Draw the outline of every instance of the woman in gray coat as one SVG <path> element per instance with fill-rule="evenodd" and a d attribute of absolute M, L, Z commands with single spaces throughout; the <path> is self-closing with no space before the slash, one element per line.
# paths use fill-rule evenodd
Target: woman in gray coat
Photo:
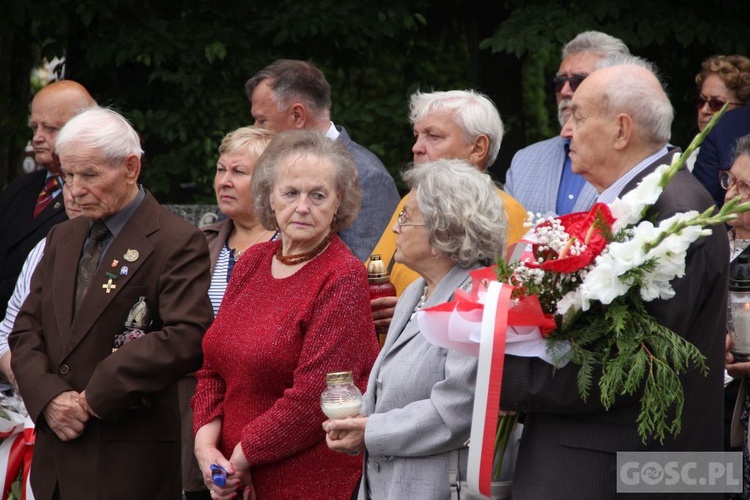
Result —
<path fill-rule="evenodd" d="M 414 313 L 423 307 L 430 307 L 451 300 L 456 288 L 470 289 L 469 271 L 493 263 L 504 249 L 507 224 L 502 203 L 489 176 L 462 160 L 441 160 L 414 166 L 404 173 L 404 180 L 411 189 L 407 202 L 392 229 L 397 233 L 395 260 L 415 270 L 421 277 L 407 288 L 400 298 L 384 344 L 370 375 L 360 417 L 325 421 L 328 446 L 334 451 L 353 454 L 365 452 L 364 469 L 358 499 L 381 499 L 438 500 L 452 497 L 449 479 L 451 451 L 458 450 L 460 477 L 466 478 L 467 444 L 470 432 L 477 362 L 477 358 L 431 345 L 420 333 Z"/>

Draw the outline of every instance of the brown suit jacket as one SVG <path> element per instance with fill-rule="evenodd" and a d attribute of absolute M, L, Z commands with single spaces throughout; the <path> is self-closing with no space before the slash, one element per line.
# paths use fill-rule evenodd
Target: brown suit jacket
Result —
<path fill-rule="evenodd" d="M 685 398 L 681 432 L 676 439 L 666 438 L 663 444 L 655 442 L 642 443 L 637 433 L 636 420 L 639 410 L 638 397 L 620 397 L 608 411 L 602 407 L 596 379 L 591 394 L 585 404 L 579 396 L 576 381 L 579 366 L 571 364 L 554 372 L 550 365 L 538 359 L 507 356 L 502 383 L 501 409 L 525 412 L 525 423 L 513 480 L 513 498 L 518 500 L 550 498 L 585 500 L 601 500 L 628 497 L 615 494 L 617 482 L 616 451 L 723 451 L 723 379 L 728 269 L 728 244 L 725 229 L 714 227 L 712 234 L 693 243 L 688 251 L 685 276 L 671 281 L 677 296 L 671 299 L 648 302 L 645 306 L 658 322 L 694 344 L 706 358 L 710 373 L 705 377 L 694 369 L 681 376 Z M 687 170 L 682 170 L 668 185 L 647 216 L 658 221 L 668 218 L 676 213 L 691 210 L 703 211 L 713 204 L 711 197 Z M 639 175 L 623 191 L 631 191 L 642 178 L 659 165 L 671 161 L 669 153 Z M 693 498 L 688 493 L 657 498 Z M 641 494 L 631 498 L 652 498 Z M 714 498 L 707 494 L 699 498 Z"/>
<path fill-rule="evenodd" d="M 201 339 L 213 316 L 207 294 L 210 266 L 206 241 L 198 229 L 162 208 L 149 193 L 108 249 L 76 316 L 72 313 L 78 261 L 90 223 L 82 216 L 51 229 L 44 255 L 32 279 L 30 295 L 21 310 L 10 338 L 12 366 L 31 417 L 37 423 L 37 438 L 31 473 L 32 487 L 37 500 L 51 499 L 57 486 L 63 499 L 180 499 L 180 421 L 176 381 L 202 365 Z M 82 436 L 69 442 L 60 441 L 44 421 L 43 409 L 55 396 L 67 390 L 86 391 L 88 402 L 101 420 L 91 417 Z M 147 334 L 112 352 L 114 335 L 123 331 L 127 316 L 139 297 L 144 297 L 154 320 Z M 107 280 L 106 272 L 117 274 L 116 287 L 109 294 L 101 287 Z M 137 250 L 139 257 L 131 262 L 123 257 L 130 250 Z M 123 265 L 128 267 L 127 275 L 120 273 Z"/>

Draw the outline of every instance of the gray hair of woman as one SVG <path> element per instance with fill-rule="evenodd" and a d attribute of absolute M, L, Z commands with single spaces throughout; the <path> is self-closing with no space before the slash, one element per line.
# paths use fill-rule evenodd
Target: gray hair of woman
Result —
<path fill-rule="evenodd" d="M 491 265 L 504 252 L 507 228 L 507 217 L 496 187 L 490 176 L 463 160 L 438 160 L 413 166 L 403 173 L 403 179 L 414 192 L 428 232 L 428 241 L 432 246 L 461 267 L 467 268 L 476 264 Z"/>
<path fill-rule="evenodd" d="M 741 156 L 745 155 L 750 157 L 750 133 L 737 139 L 733 152 L 733 162 L 737 160 Z"/>
<path fill-rule="evenodd" d="M 340 203 L 331 225 L 333 231 L 339 231 L 348 228 L 356 218 L 360 210 L 362 195 L 357 169 L 353 157 L 342 143 L 330 140 L 321 131 L 293 130 L 279 133 L 271 141 L 259 158 L 253 174 L 252 185 L 254 211 L 265 228 L 271 230 L 277 227 L 275 215 L 270 205 L 270 196 L 278 180 L 280 167 L 287 162 L 297 161 L 303 157 L 309 155 L 330 162 L 334 168 L 335 187 Z"/>

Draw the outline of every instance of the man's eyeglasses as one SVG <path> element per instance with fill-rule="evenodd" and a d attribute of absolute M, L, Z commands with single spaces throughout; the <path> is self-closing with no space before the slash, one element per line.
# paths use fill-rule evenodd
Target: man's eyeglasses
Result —
<path fill-rule="evenodd" d="M 588 75 L 584 74 L 575 74 L 569 77 L 564 75 L 557 75 L 552 78 L 551 82 L 555 93 L 560 93 L 562 90 L 566 82 L 568 82 L 571 89 L 574 93 L 582 82 Z"/>
<path fill-rule="evenodd" d="M 722 101 L 718 99 L 713 98 L 711 99 L 707 99 L 701 96 L 697 96 L 694 101 L 697 109 L 702 109 L 707 102 L 709 109 L 713 112 L 718 112 L 726 103 L 726 101 Z M 741 105 L 741 103 L 731 102 L 729 104 L 736 105 Z"/>
<path fill-rule="evenodd" d="M 743 180 L 739 180 L 727 170 L 720 170 L 718 173 L 720 185 L 723 189 L 728 190 L 735 186 L 739 195 L 744 199 L 750 198 L 750 184 Z"/>
<path fill-rule="evenodd" d="M 397 219 L 397 223 L 400 228 L 406 226 L 426 226 L 426 223 L 415 223 L 410 221 L 407 214 L 405 210 L 402 210 L 398 215 Z"/>

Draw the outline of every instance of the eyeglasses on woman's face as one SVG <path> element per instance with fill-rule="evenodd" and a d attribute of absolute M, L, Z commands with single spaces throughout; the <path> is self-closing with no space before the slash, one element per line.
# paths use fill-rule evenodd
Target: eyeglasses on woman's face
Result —
<path fill-rule="evenodd" d="M 397 223 L 399 228 L 407 226 L 425 226 L 425 223 L 416 223 L 411 221 L 408 214 L 404 209 L 398 215 L 397 219 Z"/>
<path fill-rule="evenodd" d="M 718 171 L 720 186 L 727 191 L 736 186 L 737 193 L 744 199 L 750 198 L 750 184 L 746 181 L 737 179 L 729 170 L 722 170 Z"/>
<path fill-rule="evenodd" d="M 694 101 L 696 108 L 700 110 L 707 104 L 710 110 L 715 113 L 719 111 L 727 102 L 719 99 L 713 98 L 707 99 L 702 96 L 697 96 Z M 742 104 L 735 102 L 730 102 L 730 105 L 738 106 Z"/>

